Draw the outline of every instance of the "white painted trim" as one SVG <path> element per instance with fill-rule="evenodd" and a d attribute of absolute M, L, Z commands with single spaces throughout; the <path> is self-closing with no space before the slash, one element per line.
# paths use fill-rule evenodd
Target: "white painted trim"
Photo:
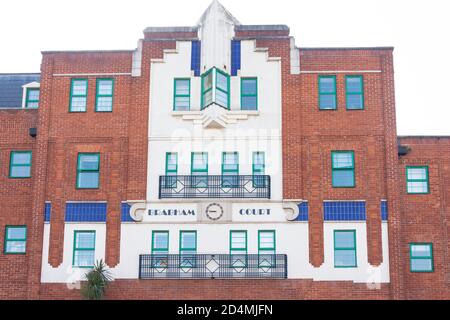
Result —
<path fill-rule="evenodd" d="M 382 71 L 380 70 L 328 70 L 324 71 L 300 71 L 300 74 L 329 74 L 327 73 L 333 74 L 352 73 L 382 73 Z"/>
<path fill-rule="evenodd" d="M 162 136 L 152 136 L 148 138 L 148 141 L 235 141 L 258 140 L 280 140 L 283 138 L 279 135 L 274 136 L 254 136 L 240 137 L 236 136 L 230 137 L 206 137 L 202 136 L 196 137 L 182 137 Z"/>
<path fill-rule="evenodd" d="M 109 201 L 67 201 L 64 203 L 73 203 L 77 204 L 90 203 L 106 203 Z"/>
<path fill-rule="evenodd" d="M 89 76 L 130 76 L 133 74 L 131 73 L 74 73 L 70 74 L 52 74 L 53 77 L 70 77 Z"/>

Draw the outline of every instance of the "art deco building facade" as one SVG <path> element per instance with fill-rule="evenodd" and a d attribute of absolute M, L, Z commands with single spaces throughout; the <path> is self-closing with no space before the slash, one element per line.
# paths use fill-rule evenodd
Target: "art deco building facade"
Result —
<path fill-rule="evenodd" d="M 215 0 L 195 27 L 147 27 L 135 51 L 108 51 L 42 52 L 41 74 L 0 74 L 0 180 L 2 207 L 0 214 L 0 298 L 56 299 L 80 298 L 77 283 L 95 262 L 103 258 L 115 278 L 107 293 L 107 298 L 182 299 L 319 299 L 323 298 L 388 299 L 449 299 L 449 285 L 450 139 L 443 137 L 398 137 L 396 131 L 394 85 L 393 48 L 299 48 L 285 25 L 243 25 Z"/>

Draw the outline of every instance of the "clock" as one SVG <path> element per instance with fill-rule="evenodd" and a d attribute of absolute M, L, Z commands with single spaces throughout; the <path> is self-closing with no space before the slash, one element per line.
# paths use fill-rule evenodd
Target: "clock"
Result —
<path fill-rule="evenodd" d="M 206 215 L 210 220 L 215 221 L 219 220 L 223 215 L 224 214 L 224 210 L 222 206 L 221 205 L 216 203 L 212 203 L 207 206 L 205 211 Z"/>

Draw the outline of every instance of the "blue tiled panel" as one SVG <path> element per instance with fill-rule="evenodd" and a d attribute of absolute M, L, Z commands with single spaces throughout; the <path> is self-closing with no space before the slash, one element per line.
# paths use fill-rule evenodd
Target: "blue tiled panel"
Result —
<path fill-rule="evenodd" d="M 65 220 L 67 222 L 106 222 L 107 203 L 66 203 L 66 207 Z"/>
<path fill-rule="evenodd" d="M 191 70 L 194 71 L 194 75 L 196 76 L 200 76 L 200 70 L 201 50 L 201 42 L 197 40 L 191 42 Z"/>
<path fill-rule="evenodd" d="M 50 222 L 51 212 L 51 203 L 45 203 L 44 220 L 44 222 Z"/>
<path fill-rule="evenodd" d="M 388 205 L 386 200 L 382 200 L 384 201 L 381 201 L 381 215 L 382 221 L 388 221 Z"/>
<path fill-rule="evenodd" d="M 362 221 L 366 220 L 366 205 L 364 201 L 339 201 L 334 202 L 323 202 L 324 218 L 325 221 Z"/>
<path fill-rule="evenodd" d="M 237 40 L 232 40 L 231 45 L 231 76 L 237 76 L 237 71 L 241 69 L 241 41 Z"/>
<path fill-rule="evenodd" d="M 134 222 L 130 215 L 130 210 L 131 206 L 127 203 L 122 203 L 121 208 L 121 221 L 124 222 Z"/>
<path fill-rule="evenodd" d="M 308 202 L 303 202 L 298 205 L 300 211 L 298 216 L 296 220 L 297 221 L 308 221 L 309 217 L 309 209 Z"/>

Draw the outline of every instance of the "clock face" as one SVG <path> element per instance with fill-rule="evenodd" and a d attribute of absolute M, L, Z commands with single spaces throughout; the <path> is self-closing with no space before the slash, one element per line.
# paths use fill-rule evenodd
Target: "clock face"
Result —
<path fill-rule="evenodd" d="M 223 216 L 224 212 L 223 207 L 220 205 L 216 203 L 211 203 L 213 204 L 208 205 L 206 209 L 206 215 L 209 219 L 214 221 L 218 220 Z"/>

